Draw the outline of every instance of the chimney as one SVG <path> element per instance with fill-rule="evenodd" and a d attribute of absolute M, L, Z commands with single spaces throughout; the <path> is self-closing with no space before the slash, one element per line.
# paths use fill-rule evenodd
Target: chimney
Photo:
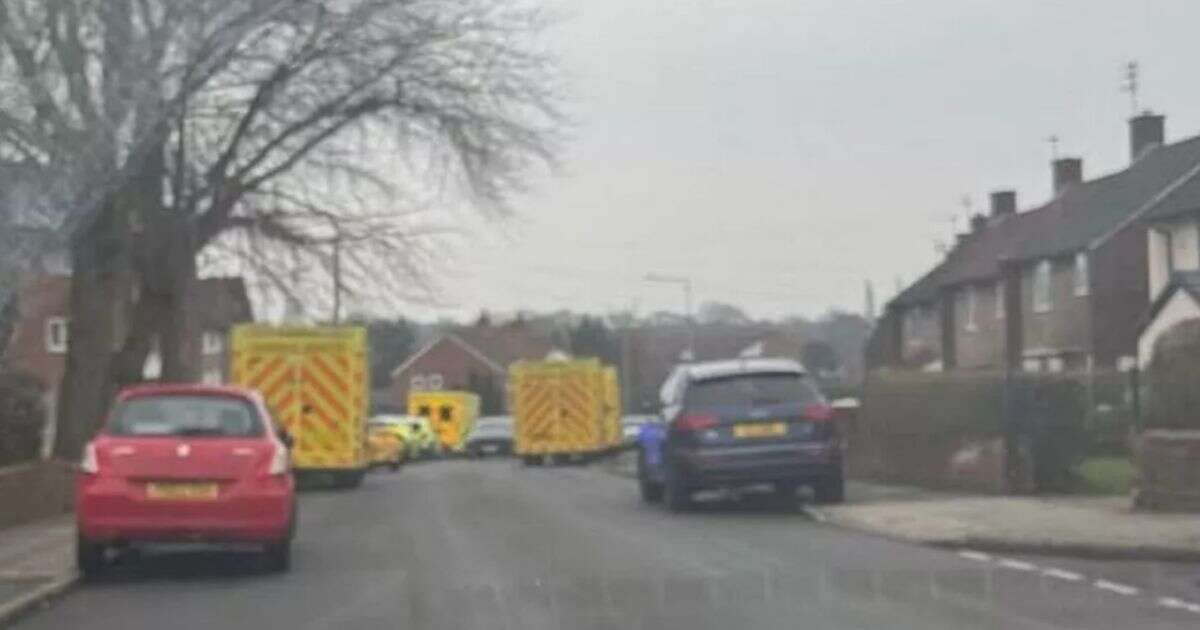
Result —
<path fill-rule="evenodd" d="M 988 221 L 987 217 L 982 214 L 976 214 L 971 217 L 970 221 L 971 233 L 976 234 L 980 232 L 986 228 Z"/>
<path fill-rule="evenodd" d="M 1058 195 L 1068 188 L 1082 182 L 1082 158 L 1060 158 L 1052 161 L 1053 188 L 1054 194 Z"/>
<path fill-rule="evenodd" d="M 993 219 L 997 219 L 1015 214 L 1017 209 L 1016 202 L 1016 191 L 1012 190 L 1000 190 L 995 191 L 990 194 L 991 209 L 990 214 Z"/>
<path fill-rule="evenodd" d="M 1148 111 L 1129 119 L 1129 130 L 1131 162 L 1135 162 L 1151 149 L 1164 143 L 1165 135 L 1165 116 L 1154 114 Z"/>

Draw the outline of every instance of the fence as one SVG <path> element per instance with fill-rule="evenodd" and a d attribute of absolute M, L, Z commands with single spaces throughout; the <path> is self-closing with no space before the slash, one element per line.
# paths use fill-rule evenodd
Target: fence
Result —
<path fill-rule="evenodd" d="M 927 486 L 1016 493 L 1070 491 L 1076 483 L 1074 469 L 1084 456 L 1095 451 L 1126 452 L 1128 431 L 1136 414 L 1130 376 L 1114 372 L 1093 372 L 1066 374 L 940 373 L 875 372 L 867 380 L 860 417 L 847 428 L 849 469 L 850 475 Z"/>

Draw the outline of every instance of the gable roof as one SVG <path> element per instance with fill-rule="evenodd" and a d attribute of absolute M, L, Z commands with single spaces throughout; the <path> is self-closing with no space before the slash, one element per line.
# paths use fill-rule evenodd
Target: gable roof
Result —
<path fill-rule="evenodd" d="M 1012 251 L 1011 258 L 1015 260 L 1055 257 L 1092 247 L 1104 241 L 1122 226 L 1142 215 L 1163 198 L 1179 191 L 1179 187 L 1197 174 L 1200 163 L 1200 135 L 1187 140 L 1155 148 L 1121 171 L 1073 186 L 1040 208 L 1042 224 L 1023 238 Z"/>
<path fill-rule="evenodd" d="M 920 278 L 904 289 L 887 303 L 885 308 L 889 309 L 897 307 L 909 306 L 931 302 L 937 297 L 941 278 L 946 272 L 950 255 L 944 260 L 936 265 Z"/>
<path fill-rule="evenodd" d="M 1183 215 L 1200 211 L 1200 174 L 1193 174 L 1158 201 L 1145 213 L 1142 220 L 1152 222 L 1172 219 Z"/>
<path fill-rule="evenodd" d="M 1200 305 L 1200 271 L 1186 271 L 1184 272 L 1175 272 L 1168 283 L 1155 298 L 1143 316 L 1139 326 L 1139 331 L 1144 331 L 1154 320 L 1162 309 L 1178 291 L 1184 291 Z"/>
<path fill-rule="evenodd" d="M 442 343 L 450 343 L 498 373 L 504 373 L 510 364 L 521 359 L 539 359 L 545 357 L 556 348 L 552 341 L 529 329 L 519 326 L 510 326 L 460 328 L 453 331 L 441 333 L 391 371 L 391 376 L 395 378 L 409 368 L 418 360 Z"/>
<path fill-rule="evenodd" d="M 990 222 L 982 231 L 966 235 L 940 263 L 890 301 L 888 307 L 916 305 L 933 301 L 943 287 L 998 278 L 1001 263 L 1006 260 L 1019 261 L 1068 255 L 1101 244 L 1131 221 L 1160 219 L 1200 209 L 1200 135 L 1183 141 L 1155 148 L 1122 171 L 1076 185 L 1041 206 Z"/>

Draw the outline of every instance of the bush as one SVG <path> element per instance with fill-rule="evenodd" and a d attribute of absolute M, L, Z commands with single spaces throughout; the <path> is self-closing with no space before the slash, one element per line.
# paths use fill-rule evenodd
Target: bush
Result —
<path fill-rule="evenodd" d="M 1145 377 L 1147 392 L 1145 403 L 1145 423 L 1147 428 L 1177 429 L 1200 429 L 1200 414 L 1194 413 L 1200 406 L 1200 388 L 1196 384 L 1196 375 L 1200 373 L 1200 320 L 1189 320 L 1176 325 L 1161 336 L 1156 343 L 1152 361 L 1147 370 Z"/>
<path fill-rule="evenodd" d="M 1036 491 L 1068 491 L 1076 485 L 1076 468 L 1088 451 L 1093 440 L 1088 431 L 1089 388 L 1087 375 L 1021 375 L 1008 381 L 1001 373 L 881 373 L 871 377 L 865 388 L 862 417 L 863 429 L 890 442 L 916 448 L 920 444 L 956 444 L 965 439 L 1004 438 L 1015 475 L 1031 480 Z"/>
<path fill-rule="evenodd" d="M 32 460 L 38 457 L 46 414 L 42 400 L 43 388 L 38 378 L 22 373 L 5 372 L 0 374 L 0 466 Z"/>

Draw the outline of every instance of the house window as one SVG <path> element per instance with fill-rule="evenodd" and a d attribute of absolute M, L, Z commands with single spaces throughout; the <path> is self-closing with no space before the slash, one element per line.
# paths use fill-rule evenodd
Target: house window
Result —
<path fill-rule="evenodd" d="M 214 331 L 205 331 L 202 336 L 202 346 L 204 355 L 218 355 L 224 350 L 224 339 L 220 332 Z"/>
<path fill-rule="evenodd" d="M 203 373 L 202 380 L 203 384 L 210 385 L 220 385 L 223 380 L 222 374 L 220 368 L 210 367 L 205 369 Z"/>
<path fill-rule="evenodd" d="M 1032 286 L 1032 308 L 1035 313 L 1043 313 L 1052 310 L 1051 289 L 1051 271 L 1052 273 L 1051 261 L 1047 260 L 1043 260 L 1036 265 L 1034 272 Z"/>
<path fill-rule="evenodd" d="M 995 317 L 998 319 L 1005 319 L 1005 284 L 1003 280 L 999 280 L 995 286 Z"/>
<path fill-rule="evenodd" d="M 46 320 L 45 327 L 45 344 L 47 352 L 53 354 L 62 354 L 67 351 L 69 334 L 69 324 L 67 318 L 59 317 L 51 317 Z"/>
<path fill-rule="evenodd" d="M 965 289 L 966 295 L 966 315 L 965 330 L 969 332 L 973 332 L 978 330 L 978 325 L 976 317 L 978 309 L 978 290 L 974 287 L 968 287 Z"/>
<path fill-rule="evenodd" d="M 1089 262 L 1087 254 L 1083 252 L 1076 253 L 1074 269 L 1074 294 L 1077 296 L 1087 296 L 1089 292 Z"/>

